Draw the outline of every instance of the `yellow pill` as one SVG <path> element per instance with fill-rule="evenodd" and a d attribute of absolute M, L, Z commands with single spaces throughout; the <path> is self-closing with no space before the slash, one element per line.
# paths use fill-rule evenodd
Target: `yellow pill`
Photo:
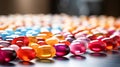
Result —
<path fill-rule="evenodd" d="M 53 36 L 54 35 L 50 32 L 42 32 L 39 34 L 46 34 L 47 36 L 47 38 L 49 38 Z"/>
<path fill-rule="evenodd" d="M 37 43 L 37 41 L 36 37 L 32 36 L 29 36 L 28 38 L 30 43 Z"/>
<path fill-rule="evenodd" d="M 37 48 L 40 46 L 36 43 L 29 43 L 29 46 L 35 50 L 35 52 L 37 52 Z"/>
<path fill-rule="evenodd" d="M 65 40 L 65 37 L 64 36 L 60 34 L 57 34 L 53 36 L 55 37 L 59 40 Z"/>
<path fill-rule="evenodd" d="M 47 39 L 47 35 L 45 34 L 39 34 L 35 37 L 38 39 L 45 39 L 43 40 Z"/>
<path fill-rule="evenodd" d="M 45 59 L 54 57 L 56 53 L 56 52 L 55 48 L 49 45 L 42 45 L 44 46 L 39 46 L 37 49 L 37 57 L 41 59 Z"/>
<path fill-rule="evenodd" d="M 53 38 L 46 39 L 45 42 L 49 45 L 53 46 L 59 42 L 60 41 L 56 38 L 52 37 Z"/>

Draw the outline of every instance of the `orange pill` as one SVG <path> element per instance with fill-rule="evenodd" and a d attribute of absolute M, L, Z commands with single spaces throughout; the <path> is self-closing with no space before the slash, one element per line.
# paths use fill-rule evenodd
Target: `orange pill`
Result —
<path fill-rule="evenodd" d="M 69 46 L 71 43 L 69 41 L 65 40 L 61 40 L 60 42 L 59 40 L 59 43 L 64 44 Z"/>
<path fill-rule="evenodd" d="M 47 39 L 44 41 L 49 45 L 53 46 L 59 42 L 60 41 L 56 38 L 52 38 L 54 37 Z"/>
<path fill-rule="evenodd" d="M 36 43 L 29 43 L 29 46 L 35 50 L 35 52 L 37 52 L 37 48 L 40 46 Z"/>
<path fill-rule="evenodd" d="M 45 34 L 38 34 L 36 37 L 36 39 L 45 39 L 43 40 L 47 39 L 47 35 Z"/>
<path fill-rule="evenodd" d="M 36 37 L 32 36 L 29 36 L 28 39 L 29 39 L 29 43 L 37 43 L 37 41 Z"/>
<path fill-rule="evenodd" d="M 47 38 L 49 38 L 53 36 L 54 35 L 50 32 L 42 32 L 39 34 L 46 34 L 47 36 Z"/>
<path fill-rule="evenodd" d="M 37 57 L 41 59 L 51 58 L 55 56 L 56 52 L 55 48 L 49 45 L 41 45 L 43 46 L 39 46 L 37 49 Z"/>
<path fill-rule="evenodd" d="M 60 40 L 64 40 L 66 38 L 64 36 L 60 34 L 57 34 L 53 36 Z"/>

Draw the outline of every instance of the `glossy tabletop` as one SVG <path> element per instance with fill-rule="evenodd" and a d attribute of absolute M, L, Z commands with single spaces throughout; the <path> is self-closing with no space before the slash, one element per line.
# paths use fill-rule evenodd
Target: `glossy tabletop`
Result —
<path fill-rule="evenodd" d="M 74 56 L 70 54 L 64 57 L 55 57 L 51 59 L 45 59 L 41 60 L 36 58 L 37 59 L 35 59 L 30 62 L 24 62 L 17 60 L 17 59 L 13 62 L 8 63 L 0 64 L 0 67 L 120 67 L 120 50 L 118 51 L 107 52 L 101 53 L 93 53 L 88 51 L 86 54 L 79 56 Z"/>

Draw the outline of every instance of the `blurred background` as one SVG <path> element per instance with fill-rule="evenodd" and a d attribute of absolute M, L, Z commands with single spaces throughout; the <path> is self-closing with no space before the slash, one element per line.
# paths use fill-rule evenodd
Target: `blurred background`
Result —
<path fill-rule="evenodd" d="M 52 14 L 50 13 L 54 14 L 65 13 L 71 15 L 103 15 L 116 16 L 120 16 L 120 0 L 0 0 L 0 15 L 17 14 L 15 13 L 24 14 L 30 14 L 30 13 L 34 14 L 38 14 L 42 13 L 47 14 Z"/>

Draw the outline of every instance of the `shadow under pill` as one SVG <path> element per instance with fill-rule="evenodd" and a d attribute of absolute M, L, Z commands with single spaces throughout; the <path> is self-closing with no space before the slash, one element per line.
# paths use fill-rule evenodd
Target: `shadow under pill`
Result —
<path fill-rule="evenodd" d="M 36 62 L 43 63 L 54 63 L 54 60 L 50 59 L 38 59 L 37 57 Z"/>
<path fill-rule="evenodd" d="M 119 54 L 119 52 L 117 51 L 106 51 L 107 54 Z"/>
<path fill-rule="evenodd" d="M 85 60 L 87 58 L 85 56 L 77 55 L 71 55 L 70 58 L 80 60 Z"/>
<path fill-rule="evenodd" d="M 88 55 L 95 57 L 106 57 L 108 56 L 104 53 L 91 53 Z"/>
<path fill-rule="evenodd" d="M 63 61 L 68 61 L 70 60 L 66 57 L 56 57 L 58 56 L 54 57 L 53 59 Z"/>
<path fill-rule="evenodd" d="M 20 62 L 20 60 L 21 59 L 17 58 L 13 61 L 18 62 Z"/>
<path fill-rule="evenodd" d="M 32 62 L 24 61 L 20 61 L 19 64 L 24 65 L 30 65 L 30 66 L 35 64 Z"/>
<path fill-rule="evenodd" d="M 13 63 L 0 63 L 1 66 L 5 67 L 5 66 L 9 67 L 13 67 L 17 66 Z"/>

